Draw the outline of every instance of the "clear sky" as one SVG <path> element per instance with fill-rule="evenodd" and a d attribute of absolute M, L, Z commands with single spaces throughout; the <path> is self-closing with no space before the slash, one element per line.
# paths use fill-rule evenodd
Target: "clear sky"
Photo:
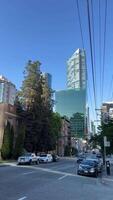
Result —
<path fill-rule="evenodd" d="M 34 60 L 39 60 L 42 64 L 41 71 L 52 73 L 53 83 L 53 89 L 58 90 L 66 88 L 66 61 L 73 53 L 77 48 L 82 48 L 81 37 L 76 4 L 76 0 L 8 0 L 1 0 L 0 3 L 0 74 L 4 75 L 11 81 L 15 84 L 18 89 L 21 86 L 23 78 L 23 71 L 26 64 L 29 59 Z M 112 26 L 113 20 L 113 0 L 108 0 L 107 30 L 106 32 L 105 69 L 104 100 L 111 100 L 110 98 L 112 94 L 113 86 L 113 81 L 110 87 L 110 84 L 113 73 L 113 24 Z M 96 79 L 96 94 L 97 98 L 98 106 L 100 105 L 100 73 L 99 56 L 100 58 L 99 49 L 99 0 L 93 0 L 94 17 L 94 21 L 95 51 L 96 49 L 95 57 Z M 78 0 L 79 2 L 80 13 L 82 22 L 83 35 L 84 39 L 84 46 L 86 50 L 88 73 L 88 82 L 91 92 L 92 99 L 93 99 L 90 54 L 89 42 L 88 29 L 87 17 L 86 4 L 86 0 Z M 101 50 L 103 54 L 103 44 L 104 22 L 104 18 L 105 0 L 100 0 L 101 4 L 101 40 L 102 46 Z"/>

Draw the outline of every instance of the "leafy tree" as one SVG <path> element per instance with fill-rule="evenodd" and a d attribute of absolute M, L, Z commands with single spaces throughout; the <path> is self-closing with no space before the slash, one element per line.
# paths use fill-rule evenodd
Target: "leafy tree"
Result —
<path fill-rule="evenodd" d="M 14 131 L 13 126 L 11 126 L 10 133 L 10 157 L 11 159 L 13 155 L 14 141 Z"/>
<path fill-rule="evenodd" d="M 61 127 L 62 123 L 60 114 L 58 113 L 52 113 L 51 120 L 51 133 L 53 140 L 54 148 L 57 147 L 58 149 L 58 139 L 60 138 L 61 134 Z"/>
<path fill-rule="evenodd" d="M 71 154 L 71 147 L 67 145 L 68 146 L 65 146 L 64 152 L 64 156 L 70 156 Z"/>
<path fill-rule="evenodd" d="M 72 155 L 77 155 L 78 151 L 76 148 L 72 147 L 71 152 Z"/>
<path fill-rule="evenodd" d="M 89 141 L 92 147 L 94 148 L 98 146 L 98 144 L 101 148 L 102 154 L 104 150 L 104 136 L 108 137 L 107 138 L 107 141 L 110 141 L 110 147 L 106 147 L 106 153 L 109 154 L 113 153 L 113 122 L 111 121 L 110 120 L 108 124 L 106 124 L 102 123 L 102 125 L 98 127 L 98 135 L 94 135 L 90 140 L 91 141 Z"/>
<path fill-rule="evenodd" d="M 19 93 L 19 98 L 21 101 L 25 116 L 25 124 L 26 128 L 25 137 L 25 141 L 24 145 L 26 150 L 29 151 L 34 152 L 47 150 L 52 148 L 53 147 L 51 133 L 51 125 L 52 105 L 51 94 L 51 90 L 48 86 L 40 70 L 40 63 L 39 61 L 35 62 L 29 61 L 25 69 L 24 75 L 24 79 L 21 90 Z"/>
<path fill-rule="evenodd" d="M 3 159 L 10 159 L 12 154 L 13 146 L 13 140 L 14 136 L 13 127 L 11 127 L 9 122 L 8 121 L 4 131 L 3 142 L 1 150 L 1 155 Z"/>
<path fill-rule="evenodd" d="M 21 155 L 22 155 L 24 148 L 24 143 L 25 131 L 25 127 L 22 123 L 20 127 L 19 127 L 17 136 L 14 149 L 13 153 L 13 157 L 16 159 Z"/>

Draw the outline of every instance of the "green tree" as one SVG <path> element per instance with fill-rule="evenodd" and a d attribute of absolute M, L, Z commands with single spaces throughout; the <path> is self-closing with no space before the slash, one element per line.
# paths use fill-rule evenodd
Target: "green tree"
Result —
<path fill-rule="evenodd" d="M 21 124 L 18 130 L 18 131 L 15 144 L 13 154 L 13 158 L 17 159 L 20 155 L 22 155 L 24 148 L 24 144 L 25 130 L 25 126 L 22 124 Z"/>
<path fill-rule="evenodd" d="M 71 154 L 71 147 L 68 145 L 66 145 L 64 151 L 64 156 L 70 156 Z"/>
<path fill-rule="evenodd" d="M 13 140 L 14 136 L 13 127 L 12 128 L 9 122 L 7 122 L 7 124 L 4 130 L 3 142 L 1 150 L 1 155 L 3 159 L 10 159 L 12 155 L 13 147 Z"/>
<path fill-rule="evenodd" d="M 25 69 L 24 76 L 25 74 L 24 79 L 21 90 L 19 93 L 19 98 L 22 104 L 22 106 L 24 110 L 25 118 L 24 116 L 26 129 L 25 136 L 25 142 L 24 144 L 27 151 L 35 152 L 40 151 L 47 151 L 47 150 L 52 148 L 51 127 L 50 122 L 51 124 L 52 106 L 51 94 L 51 90 L 48 86 L 40 70 L 40 63 L 39 61 L 35 62 L 29 61 Z"/>
<path fill-rule="evenodd" d="M 13 126 L 11 126 L 10 131 L 10 157 L 11 159 L 13 155 L 14 143 L 14 131 Z"/>
<path fill-rule="evenodd" d="M 58 141 L 61 136 L 61 130 L 62 122 L 61 117 L 59 113 L 52 113 L 51 120 L 51 136 L 52 134 L 54 148 L 57 147 L 58 149 Z"/>
<path fill-rule="evenodd" d="M 89 141 L 92 147 L 93 148 L 97 147 L 99 145 L 101 148 L 102 154 L 104 150 L 104 136 L 108 137 L 107 138 L 107 141 L 111 142 L 110 143 L 110 147 L 106 147 L 106 153 L 109 154 L 113 153 L 113 122 L 111 121 L 110 120 L 108 124 L 106 124 L 102 123 L 102 125 L 98 127 L 98 135 L 94 135 L 90 140 L 91 141 Z"/>

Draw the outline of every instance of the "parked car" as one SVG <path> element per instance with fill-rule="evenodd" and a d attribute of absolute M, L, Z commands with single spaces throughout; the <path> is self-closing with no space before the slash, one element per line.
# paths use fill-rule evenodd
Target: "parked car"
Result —
<path fill-rule="evenodd" d="M 89 160 L 85 160 L 81 162 L 78 167 L 77 172 L 78 175 L 84 175 L 88 176 L 97 177 L 98 175 L 98 165 L 93 161 Z"/>
<path fill-rule="evenodd" d="M 91 161 L 96 163 L 98 167 L 98 172 L 101 173 L 103 168 L 103 164 L 101 160 L 102 159 L 100 159 L 96 157 L 92 157 L 90 158 L 86 158 L 86 160 Z"/>
<path fill-rule="evenodd" d="M 40 163 L 43 162 L 41 163 L 46 163 L 54 161 L 53 160 L 53 158 L 51 154 L 40 154 L 38 157 Z"/>
<path fill-rule="evenodd" d="M 18 158 L 18 164 L 17 162 L 18 166 L 20 164 L 34 164 L 32 163 L 36 164 L 39 164 L 39 161 L 36 155 L 34 154 L 36 153 L 27 153 L 23 155 Z"/>
<path fill-rule="evenodd" d="M 77 163 L 81 163 L 86 157 L 84 154 L 82 155 L 80 155 L 77 159 Z"/>
<path fill-rule="evenodd" d="M 51 161 L 56 162 L 59 160 L 59 156 L 55 154 L 52 154 L 52 158 L 53 160 Z"/>

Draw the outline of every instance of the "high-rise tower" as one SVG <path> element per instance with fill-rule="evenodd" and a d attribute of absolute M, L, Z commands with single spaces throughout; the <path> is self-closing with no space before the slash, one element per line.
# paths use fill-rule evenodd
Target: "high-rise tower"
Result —
<path fill-rule="evenodd" d="M 12 105 L 14 105 L 16 94 L 16 88 L 14 84 L 9 81 L 4 77 L 1 75 L 0 76 L 0 103 L 4 103 Z"/>
<path fill-rule="evenodd" d="M 85 89 L 86 87 L 86 59 L 85 50 L 81 49 L 78 49 L 78 50 L 74 52 L 74 53 L 69 59 L 67 62 L 67 88 L 70 89 L 77 89 L 75 90 Z"/>
<path fill-rule="evenodd" d="M 71 135 L 76 137 L 80 137 L 81 138 L 86 136 L 86 129 L 87 131 L 86 124 L 86 97 L 87 89 L 86 64 L 86 59 L 85 50 L 81 49 L 79 49 L 68 59 L 67 64 L 67 89 L 65 90 L 58 91 L 55 93 L 56 101 L 56 111 L 62 116 L 67 116 L 70 120 Z"/>

